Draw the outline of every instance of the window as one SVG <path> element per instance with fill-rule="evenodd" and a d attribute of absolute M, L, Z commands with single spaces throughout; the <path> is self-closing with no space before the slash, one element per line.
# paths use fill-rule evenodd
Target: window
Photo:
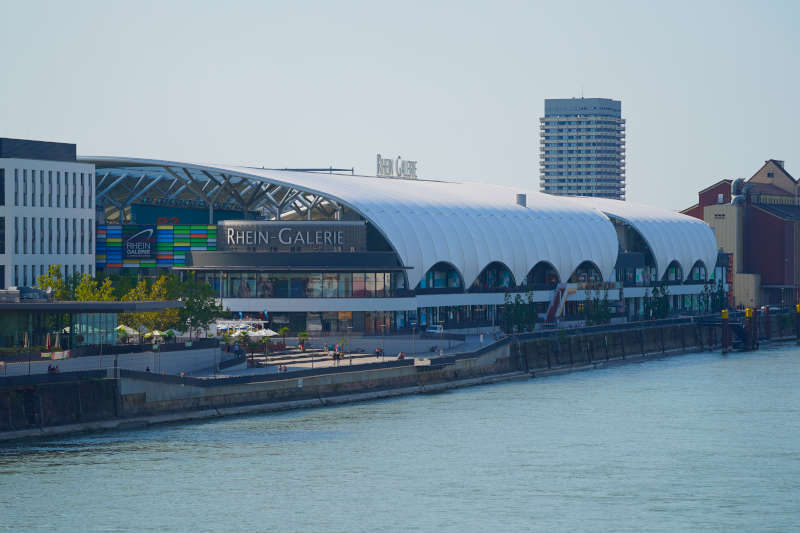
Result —
<path fill-rule="evenodd" d="M 64 172 L 64 207 L 67 208 L 69 207 L 69 176 L 68 172 Z"/>
<path fill-rule="evenodd" d="M 73 208 L 77 208 L 77 173 L 73 172 L 72 175 L 72 206 Z"/>
<path fill-rule="evenodd" d="M 56 171 L 56 184 L 57 188 L 56 197 L 56 207 L 61 207 L 61 175 L 60 171 Z"/>
<path fill-rule="evenodd" d="M 80 177 L 81 195 L 80 194 L 81 200 L 81 208 L 85 208 L 85 194 L 84 177 L 84 173 L 80 173 Z"/>
<path fill-rule="evenodd" d="M 69 249 L 68 245 L 69 241 L 69 232 L 68 219 L 65 218 L 63 222 L 64 222 L 64 254 L 69 254 Z"/>
<path fill-rule="evenodd" d="M 88 207 L 91 209 L 93 206 L 93 199 L 94 195 L 93 186 L 93 174 L 89 172 L 88 177 Z"/>
<path fill-rule="evenodd" d="M 80 229 L 81 233 L 80 242 L 81 254 L 85 254 L 85 220 L 81 218 L 80 225 Z"/>
<path fill-rule="evenodd" d="M 28 269 L 27 265 L 23 265 L 23 286 L 28 286 Z"/>
<path fill-rule="evenodd" d="M 5 254 L 5 217 L 0 217 L 0 254 Z M 1 283 L 5 280 L 1 280 L 0 283 Z"/>
<path fill-rule="evenodd" d="M 91 219 L 89 219 L 88 222 L 88 247 L 89 253 L 94 253 L 93 242 L 93 223 Z"/>
<path fill-rule="evenodd" d="M 44 254 L 45 252 L 44 239 L 45 241 L 44 234 L 45 236 L 44 227 L 44 217 L 40 217 L 40 233 L 39 231 L 40 239 L 39 253 Z"/>
<path fill-rule="evenodd" d="M 5 206 L 5 169 L 0 168 L 0 206 Z"/>
<path fill-rule="evenodd" d="M 37 241 L 36 228 L 36 218 L 31 216 L 31 253 L 34 254 L 36 253 L 36 245 Z"/>
<path fill-rule="evenodd" d="M 19 265 L 14 265 L 14 284 L 15 286 L 19 286 Z"/>
<path fill-rule="evenodd" d="M 19 182 L 18 169 L 14 169 L 14 205 L 17 206 L 19 205 Z"/>
<path fill-rule="evenodd" d="M 39 190 L 39 205 L 44 208 L 44 172 L 43 170 L 39 172 L 39 178 L 40 176 L 39 185 L 40 185 Z"/>
<path fill-rule="evenodd" d="M 36 172 L 35 170 L 31 170 L 31 206 L 34 207 L 36 206 Z"/>
<path fill-rule="evenodd" d="M 19 253 L 19 221 L 18 217 L 14 217 L 14 253 L 17 254 Z"/>
<path fill-rule="evenodd" d="M 48 190 L 48 207 L 53 207 L 53 188 L 52 171 L 48 171 L 48 181 L 49 185 Z"/>
<path fill-rule="evenodd" d="M 56 253 L 59 254 L 61 253 L 61 220 L 60 218 L 56 218 Z"/>
<path fill-rule="evenodd" d="M 28 193 L 27 182 L 27 169 L 23 169 L 23 206 L 27 206 L 27 197 Z"/>
<path fill-rule="evenodd" d="M 85 272 L 85 267 L 82 263 L 80 266 L 81 277 Z"/>
<path fill-rule="evenodd" d="M 28 230 L 27 217 L 23 217 L 23 254 L 27 254 L 28 252 Z"/>
<path fill-rule="evenodd" d="M 53 221 L 52 217 L 48 217 L 48 253 L 51 254 L 53 253 Z"/>
<path fill-rule="evenodd" d="M 77 221 L 76 219 L 72 219 L 72 253 L 75 254 L 77 253 Z"/>

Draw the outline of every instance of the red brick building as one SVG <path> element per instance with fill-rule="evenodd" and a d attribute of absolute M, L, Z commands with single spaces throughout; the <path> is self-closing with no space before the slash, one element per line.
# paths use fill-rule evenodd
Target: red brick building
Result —
<path fill-rule="evenodd" d="M 744 306 L 776 305 L 786 307 L 798 303 L 798 289 L 800 281 L 800 208 L 798 183 L 785 168 L 783 161 L 770 159 L 748 180 L 722 180 L 699 192 L 698 203 L 682 212 L 703 220 L 713 227 L 721 250 L 733 255 L 733 305 Z"/>

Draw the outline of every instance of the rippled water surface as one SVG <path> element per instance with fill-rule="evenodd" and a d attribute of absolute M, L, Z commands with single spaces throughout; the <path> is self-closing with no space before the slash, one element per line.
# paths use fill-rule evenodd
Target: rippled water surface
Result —
<path fill-rule="evenodd" d="M 348 406 L 218 420 L 138 431 L 113 432 L 0 447 L 0 530 L 51 531 L 487 531 L 504 530 L 575 531 L 790 531 L 800 526 L 800 349 L 789 347 L 735 355 L 701 354 L 589 372 Z"/>

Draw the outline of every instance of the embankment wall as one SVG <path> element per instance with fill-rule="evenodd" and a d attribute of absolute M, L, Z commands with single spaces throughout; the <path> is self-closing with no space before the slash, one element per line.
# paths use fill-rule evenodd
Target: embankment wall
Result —
<path fill-rule="evenodd" d="M 0 440 L 47 434 L 202 418 L 230 414 L 302 407 L 432 391 L 493 381 L 596 367 L 670 354 L 720 349 L 721 328 L 687 321 L 669 323 L 604 329 L 600 328 L 521 335 L 507 338 L 471 353 L 427 360 L 410 360 L 234 378 L 202 379 L 124 370 L 74 372 L 61 374 L 0 378 Z M 788 339 L 796 336 L 793 315 L 771 316 L 768 329 L 764 322 L 759 329 L 762 338 Z"/>
<path fill-rule="evenodd" d="M 355 367 L 341 367 L 336 371 L 323 374 L 307 372 L 288 373 L 282 376 L 268 375 L 240 380 L 198 380 L 183 378 L 179 384 L 142 373 L 124 372 L 121 379 L 120 395 L 122 416 L 129 417 L 188 410 L 225 408 L 237 405 L 291 401 L 403 388 L 417 387 L 478 377 L 518 371 L 518 362 L 509 358 L 509 343 L 502 343 L 476 355 L 448 358 L 444 361 L 433 360 L 431 365 L 414 365 L 413 361 L 396 362 L 383 365 L 359 365 Z"/>

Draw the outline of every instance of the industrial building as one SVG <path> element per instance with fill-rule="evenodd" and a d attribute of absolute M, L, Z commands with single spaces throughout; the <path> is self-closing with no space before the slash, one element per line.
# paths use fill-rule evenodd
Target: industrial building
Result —
<path fill-rule="evenodd" d="M 786 170 L 784 160 L 768 159 L 750 179 L 721 180 L 699 192 L 698 203 L 686 209 L 682 213 L 705 221 L 713 229 L 720 248 L 731 255 L 730 273 L 732 277 L 730 296 L 731 304 L 737 307 L 749 307 L 767 305 L 785 308 L 799 303 L 798 292 L 800 285 L 800 209 L 798 181 Z"/>

